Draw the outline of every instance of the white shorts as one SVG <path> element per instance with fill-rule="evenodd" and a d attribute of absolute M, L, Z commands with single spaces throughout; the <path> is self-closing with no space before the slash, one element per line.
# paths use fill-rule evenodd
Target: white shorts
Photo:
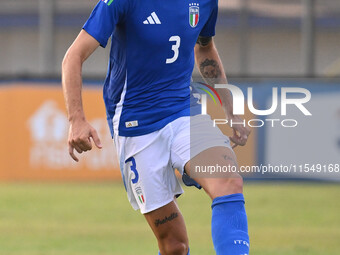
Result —
<path fill-rule="evenodd" d="M 144 214 L 159 208 L 173 201 L 175 196 L 183 193 L 183 190 L 175 174 L 175 168 L 183 175 L 185 164 L 192 158 L 201 152 L 212 147 L 219 146 L 230 147 L 230 143 L 229 138 L 222 133 L 219 128 L 213 127 L 211 118 L 207 115 L 198 115 L 190 117 L 181 117 L 168 124 L 160 130 L 145 135 L 133 137 L 114 136 L 114 139 L 120 165 L 121 172 L 129 201 L 135 210 L 140 209 L 141 213 Z M 201 139 L 190 139 L 190 134 L 200 138 Z"/>

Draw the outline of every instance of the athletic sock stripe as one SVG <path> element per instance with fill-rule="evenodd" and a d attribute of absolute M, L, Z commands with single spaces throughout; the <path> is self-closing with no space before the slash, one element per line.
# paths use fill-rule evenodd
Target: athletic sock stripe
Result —
<path fill-rule="evenodd" d="M 147 19 L 149 22 L 149 24 L 155 24 L 155 23 L 151 16 L 150 15 Z"/>
<path fill-rule="evenodd" d="M 151 15 L 154 20 L 155 20 L 156 24 L 161 24 L 161 23 L 158 17 L 155 12 L 152 12 Z"/>

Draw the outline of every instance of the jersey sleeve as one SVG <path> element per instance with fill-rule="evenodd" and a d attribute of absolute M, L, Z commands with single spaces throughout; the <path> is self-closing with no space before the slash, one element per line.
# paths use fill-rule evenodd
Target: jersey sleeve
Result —
<path fill-rule="evenodd" d="M 218 4 L 217 0 L 215 1 L 211 1 L 214 3 L 210 16 L 208 20 L 202 29 L 200 33 L 200 36 L 205 37 L 213 37 L 215 34 L 215 29 L 218 13 Z"/>
<path fill-rule="evenodd" d="M 89 18 L 84 25 L 83 29 L 98 41 L 102 47 L 106 47 L 108 40 L 114 31 L 117 24 L 123 22 L 125 19 L 129 8 L 128 7 L 129 0 L 100 0 L 93 10 Z"/>

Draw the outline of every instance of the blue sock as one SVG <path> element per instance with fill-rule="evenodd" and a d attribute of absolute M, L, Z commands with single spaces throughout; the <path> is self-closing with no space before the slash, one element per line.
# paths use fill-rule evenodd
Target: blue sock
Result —
<path fill-rule="evenodd" d="M 217 255 L 249 255 L 249 239 L 247 222 L 247 218 L 244 205 L 244 196 L 240 193 L 224 196 L 215 198 L 212 203 L 212 238 L 215 250 Z"/>
<path fill-rule="evenodd" d="M 189 248 L 188 253 L 187 255 L 190 255 L 190 250 Z M 159 255 L 161 255 L 160 251 L 158 254 Z"/>

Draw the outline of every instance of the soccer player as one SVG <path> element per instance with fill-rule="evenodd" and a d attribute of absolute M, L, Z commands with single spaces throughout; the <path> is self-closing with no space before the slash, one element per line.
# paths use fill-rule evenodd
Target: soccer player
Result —
<path fill-rule="evenodd" d="M 241 176 L 236 173 L 228 173 L 222 178 L 190 178 L 194 170 L 193 165 L 227 165 L 237 166 L 235 155 L 230 145 L 229 138 L 223 135 L 219 129 L 213 127 L 211 119 L 205 115 L 190 116 L 190 82 L 195 60 L 204 78 L 208 81 L 214 79 L 221 84 L 227 83 L 223 68 L 212 38 L 215 34 L 218 5 L 216 0 L 165 1 L 147 0 L 101 0 L 97 5 L 78 36 L 65 55 L 62 67 L 62 83 L 70 123 L 69 136 L 69 154 L 74 160 L 79 161 L 74 151 L 81 153 L 92 149 L 92 143 L 101 148 L 101 143 L 96 131 L 87 121 L 83 110 L 81 93 L 82 83 L 82 64 L 100 46 L 105 47 L 110 36 L 112 41 L 109 65 L 103 91 L 109 125 L 119 157 L 122 176 L 129 201 L 134 209 L 141 211 L 157 239 L 161 255 L 185 255 L 190 253 L 185 223 L 174 198 L 183 192 L 173 170 L 177 168 L 184 177 L 185 183 L 202 187 L 212 200 L 212 239 L 217 255 L 244 255 L 249 253 L 249 240 L 242 188 L 243 184 Z M 228 90 L 219 89 L 227 119 L 240 123 L 240 117 L 233 115 L 231 95 Z M 234 134 L 230 139 L 237 145 L 245 145 L 250 131 L 242 125 L 233 125 Z M 196 127 L 194 131 L 201 141 L 190 141 L 190 131 L 191 127 Z"/>

